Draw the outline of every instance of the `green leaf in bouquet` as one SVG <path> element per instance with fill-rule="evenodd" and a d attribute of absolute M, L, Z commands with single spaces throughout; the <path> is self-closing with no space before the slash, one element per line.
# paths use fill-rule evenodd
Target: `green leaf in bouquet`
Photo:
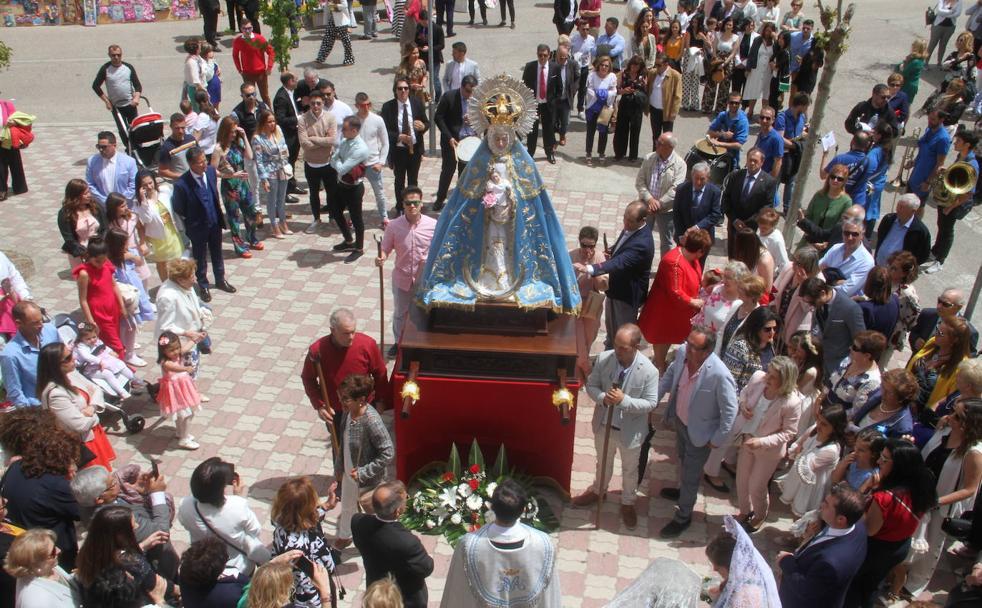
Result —
<path fill-rule="evenodd" d="M 504 444 L 500 444 L 493 468 L 490 475 L 490 479 L 499 479 L 507 474 L 508 470 L 508 466 L 506 452 Z"/>
<path fill-rule="evenodd" d="M 485 469 L 485 462 L 483 453 L 476 439 L 476 437 L 472 442 L 469 453 L 469 465 L 478 465 L 483 472 Z"/>

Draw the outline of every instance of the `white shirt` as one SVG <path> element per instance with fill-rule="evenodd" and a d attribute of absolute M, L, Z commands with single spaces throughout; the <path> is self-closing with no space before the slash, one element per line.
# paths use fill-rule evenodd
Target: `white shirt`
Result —
<path fill-rule="evenodd" d="M 110 193 L 115 191 L 115 179 L 117 168 L 117 156 L 115 153 L 111 158 L 107 159 L 101 156 L 102 164 L 99 174 L 99 178 L 106 193 Z"/>
<path fill-rule="evenodd" d="M 212 154 L 216 146 L 216 139 L 219 122 L 213 119 L 207 113 L 203 112 L 198 114 L 197 120 L 192 129 L 196 132 L 200 132 L 198 139 L 198 145 L 204 150 L 206 154 Z"/>
<path fill-rule="evenodd" d="M 662 85 L 667 73 L 666 69 L 666 73 L 657 74 L 652 84 L 652 88 L 649 97 L 649 104 L 656 109 L 663 109 L 663 100 Z"/>
<path fill-rule="evenodd" d="M 331 107 L 326 109 L 330 111 L 335 116 L 339 132 L 344 119 L 354 114 L 350 106 L 343 102 L 337 99 L 335 99 Z"/>
<path fill-rule="evenodd" d="M 19 295 L 21 299 L 31 299 L 31 294 L 27 285 L 21 274 L 6 255 L 0 251 L 0 280 L 6 279 L 10 279 L 12 289 Z"/>
<path fill-rule="evenodd" d="M 450 90 L 459 89 L 461 86 L 462 77 L 463 77 L 464 62 L 451 61 L 447 67 L 447 71 L 451 74 L 449 78 Z"/>
<path fill-rule="evenodd" d="M 412 125 L 413 121 L 414 121 L 413 116 L 412 106 L 408 98 L 405 102 L 397 101 L 397 125 L 398 131 L 401 135 L 403 132 L 403 112 L 405 108 L 409 122 L 410 123 L 408 129 L 413 145 L 416 143 L 416 137 L 415 130 Z M 398 146 L 402 147 L 406 147 L 403 143 L 399 143 Z"/>
<path fill-rule="evenodd" d="M 368 116 L 362 120 L 362 127 L 360 133 L 362 139 L 372 154 L 365 163 L 367 165 L 372 165 L 386 162 L 388 155 L 389 145 L 388 134 L 383 119 L 377 114 L 373 112 L 369 112 Z"/>
<path fill-rule="evenodd" d="M 197 501 L 193 496 L 187 496 L 182 500 L 178 509 L 178 520 L 189 533 L 192 542 L 214 535 L 198 515 L 194 504 L 210 526 L 235 547 L 225 544 L 229 557 L 223 574 L 234 576 L 238 573 L 250 575 L 255 565 L 268 562 L 271 557 L 270 551 L 263 543 L 260 537 L 262 527 L 254 512 L 250 508 L 245 498 L 235 495 L 228 495 L 222 507 L 218 507 Z M 248 555 L 242 553 L 244 549 Z"/>

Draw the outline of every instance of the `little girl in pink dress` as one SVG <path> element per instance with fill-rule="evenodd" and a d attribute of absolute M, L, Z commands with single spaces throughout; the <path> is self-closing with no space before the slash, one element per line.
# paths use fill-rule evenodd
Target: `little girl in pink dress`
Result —
<path fill-rule="evenodd" d="M 201 397 L 190 374 L 194 367 L 185 365 L 182 359 L 182 349 L 179 337 L 171 331 L 163 331 L 158 340 L 158 361 L 161 365 L 162 376 L 159 385 L 157 400 L 162 416 L 174 415 L 179 442 L 178 447 L 188 450 L 197 450 L 200 446 L 189 432 L 189 426 L 195 410 L 200 409 Z"/>

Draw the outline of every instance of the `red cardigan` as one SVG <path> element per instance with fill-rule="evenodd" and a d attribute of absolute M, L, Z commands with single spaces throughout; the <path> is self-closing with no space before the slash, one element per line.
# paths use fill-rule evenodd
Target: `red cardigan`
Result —
<path fill-rule="evenodd" d="M 327 386 L 328 399 L 335 412 L 341 412 L 341 405 L 338 393 L 339 384 L 350 374 L 367 374 L 375 379 L 375 394 L 369 401 L 389 403 L 389 386 L 385 362 L 375 340 L 360 332 L 355 334 L 352 346 L 345 348 L 340 348 L 334 345 L 328 334 L 311 345 L 305 358 L 302 373 L 302 379 L 305 391 L 311 403 L 317 410 L 324 406 L 317 370 L 313 359 L 319 359 Z"/>
<path fill-rule="evenodd" d="M 245 39 L 241 34 L 234 39 L 232 47 L 232 55 L 235 68 L 239 73 L 250 74 L 256 74 L 272 70 L 275 58 L 275 51 L 262 35 L 256 35 L 250 40 Z"/>
<path fill-rule="evenodd" d="M 653 283 L 641 313 L 638 323 L 646 340 L 652 344 L 679 344 L 685 340 L 691 329 L 691 319 L 698 310 L 688 304 L 698 294 L 703 269 L 698 259 L 690 262 L 683 257 L 681 247 L 677 247 L 662 257 Z"/>

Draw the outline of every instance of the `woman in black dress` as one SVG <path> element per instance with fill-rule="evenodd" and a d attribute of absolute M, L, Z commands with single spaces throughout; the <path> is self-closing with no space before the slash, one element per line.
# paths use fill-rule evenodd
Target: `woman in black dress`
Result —
<path fill-rule="evenodd" d="M 615 160 L 619 161 L 627 154 L 629 162 L 638 159 L 639 136 L 647 103 L 644 59 L 639 55 L 635 55 L 628 62 L 625 68 L 620 75 L 617 92 L 619 97 L 615 130 L 613 144 Z"/>

